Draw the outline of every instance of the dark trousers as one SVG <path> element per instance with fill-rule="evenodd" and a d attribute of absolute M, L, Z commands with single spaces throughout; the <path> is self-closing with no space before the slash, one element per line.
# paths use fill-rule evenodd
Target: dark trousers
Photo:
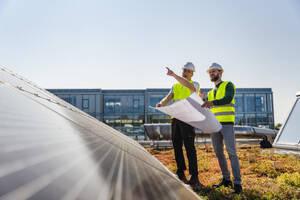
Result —
<path fill-rule="evenodd" d="M 184 143 L 188 159 L 189 167 L 189 174 L 197 176 L 198 174 L 197 159 L 195 145 L 194 146 L 195 136 L 195 132 L 193 127 L 177 119 L 173 118 L 171 122 L 172 122 L 172 140 L 174 149 L 176 164 L 177 162 L 177 170 L 180 171 L 186 170 L 186 168 L 182 147 Z"/>

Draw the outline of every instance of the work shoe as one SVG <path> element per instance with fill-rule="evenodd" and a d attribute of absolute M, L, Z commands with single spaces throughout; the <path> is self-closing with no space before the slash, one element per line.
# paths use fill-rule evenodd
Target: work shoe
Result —
<path fill-rule="evenodd" d="M 183 171 L 177 171 L 176 173 L 178 178 L 183 182 L 186 183 L 188 182 L 185 175 Z"/>
<path fill-rule="evenodd" d="M 234 184 L 234 186 L 233 193 L 236 194 L 240 194 L 242 192 L 242 188 L 241 184 Z"/>
<path fill-rule="evenodd" d="M 188 184 L 192 186 L 192 187 L 199 186 L 201 185 L 198 178 L 198 175 L 192 175 L 190 179 L 187 183 Z"/>
<path fill-rule="evenodd" d="M 217 187 L 217 188 L 222 186 L 227 187 L 232 187 L 232 181 L 231 180 L 227 180 L 223 178 L 221 182 L 217 184 L 214 184 L 213 187 Z"/>

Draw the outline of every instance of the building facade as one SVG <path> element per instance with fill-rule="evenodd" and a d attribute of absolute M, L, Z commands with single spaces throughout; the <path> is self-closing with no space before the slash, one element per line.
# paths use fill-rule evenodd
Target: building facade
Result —
<path fill-rule="evenodd" d="M 154 109 L 155 105 L 169 93 L 170 89 L 156 89 L 134 90 L 113 90 L 91 89 L 49 89 L 47 90 L 94 117 L 127 135 L 135 138 L 139 137 L 143 138 L 145 134 L 143 124 L 146 123 L 166 123 L 170 122 L 170 117 Z M 235 97 L 236 121 L 235 119 L 237 125 L 261 126 L 265 127 L 274 128 L 273 92 L 271 88 L 237 88 Z M 210 89 L 205 88 L 200 90 L 206 94 Z"/>

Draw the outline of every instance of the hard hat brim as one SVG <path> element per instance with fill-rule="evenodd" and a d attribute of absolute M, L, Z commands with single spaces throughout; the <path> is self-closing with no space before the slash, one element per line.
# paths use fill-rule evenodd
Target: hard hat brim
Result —
<path fill-rule="evenodd" d="M 182 67 L 182 69 L 187 69 L 192 71 L 194 72 L 196 71 L 188 68 Z"/>
<path fill-rule="evenodd" d="M 210 70 L 215 69 L 219 70 L 220 71 L 224 72 L 224 70 L 223 69 L 215 68 L 211 68 L 206 71 L 208 74 Z"/>

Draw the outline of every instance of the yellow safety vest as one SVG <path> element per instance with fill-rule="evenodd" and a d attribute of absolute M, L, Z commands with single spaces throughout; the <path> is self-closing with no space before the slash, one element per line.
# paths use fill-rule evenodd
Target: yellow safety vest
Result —
<path fill-rule="evenodd" d="M 233 122 L 234 124 L 235 118 L 235 106 L 234 108 L 235 103 L 234 96 L 232 100 L 229 104 L 221 105 L 217 105 L 210 108 L 210 109 L 212 112 L 220 122 Z M 226 82 L 222 82 L 218 89 L 217 88 L 216 97 L 214 97 L 214 89 L 210 90 L 208 94 L 208 101 L 212 101 L 216 100 L 221 99 L 225 96 L 226 88 L 227 84 L 229 83 L 227 80 Z M 234 89 L 235 92 L 235 87 L 233 83 Z"/>
<path fill-rule="evenodd" d="M 191 95 L 191 90 L 187 87 L 183 86 L 181 83 L 177 83 L 173 85 L 173 100 L 178 100 L 185 99 Z M 191 83 L 194 81 L 191 81 L 193 80 L 189 81 Z"/>

